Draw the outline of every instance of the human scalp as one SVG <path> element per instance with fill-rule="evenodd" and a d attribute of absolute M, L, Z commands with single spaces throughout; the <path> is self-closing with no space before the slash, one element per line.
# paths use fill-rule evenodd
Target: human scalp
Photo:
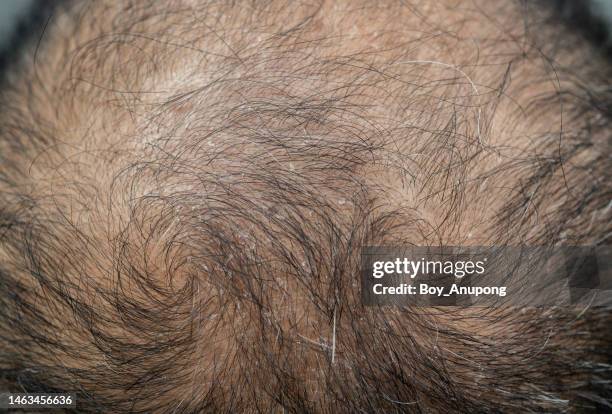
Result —
<path fill-rule="evenodd" d="M 26 50 L 5 81 L 0 129 L 0 368 L 6 387 L 15 391 L 77 391 L 79 412 L 106 412 L 572 412 L 610 406 L 610 309 L 591 309 L 580 314 L 565 309 L 506 309 L 368 308 L 359 303 L 359 249 L 376 245 L 604 245 L 610 242 L 610 64 L 581 37 L 564 30 L 538 2 L 436 2 L 71 2 L 58 5 L 43 35 Z"/>

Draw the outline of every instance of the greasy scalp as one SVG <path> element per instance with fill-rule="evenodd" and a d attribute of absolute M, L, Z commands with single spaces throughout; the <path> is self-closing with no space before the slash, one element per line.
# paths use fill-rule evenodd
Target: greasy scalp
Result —
<path fill-rule="evenodd" d="M 359 302 L 359 256 L 361 245 L 607 244 L 610 236 L 610 121 L 609 64 L 582 40 L 553 25 L 545 10 L 524 2 L 446 2 L 123 2 L 67 4 L 58 9 L 42 38 L 11 74 L 2 97 L 0 197 L 0 365 L 7 387 L 16 390 L 77 390 L 80 410 L 112 412 L 248 412 L 280 410 L 295 412 L 415 412 L 566 411 L 601 408 L 610 405 L 609 311 L 595 308 L 580 314 L 565 310 L 521 310 L 365 309 Z"/>

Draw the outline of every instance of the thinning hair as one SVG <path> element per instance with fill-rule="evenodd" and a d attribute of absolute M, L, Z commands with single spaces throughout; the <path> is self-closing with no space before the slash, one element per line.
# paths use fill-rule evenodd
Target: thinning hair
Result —
<path fill-rule="evenodd" d="M 15 391 L 77 391 L 79 412 L 95 412 L 506 412 L 599 410 L 612 405 L 610 309 L 593 308 L 580 313 L 567 309 L 367 308 L 359 300 L 359 252 L 367 245 L 601 245 L 610 243 L 610 65 L 603 54 L 563 26 L 540 2 L 441 1 L 364 2 L 72 2 L 58 5 L 42 36 L 27 47 L 5 79 L 0 128 L 0 371 L 5 388 Z"/>

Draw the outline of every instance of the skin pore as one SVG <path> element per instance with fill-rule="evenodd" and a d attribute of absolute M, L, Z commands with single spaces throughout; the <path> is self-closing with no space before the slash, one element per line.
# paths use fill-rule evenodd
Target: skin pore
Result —
<path fill-rule="evenodd" d="M 77 391 L 79 412 L 585 412 L 601 410 L 611 405 L 610 309 L 531 309 L 365 308 L 359 301 L 359 258 L 361 246 L 442 245 L 472 246 L 609 244 L 610 230 L 610 64 L 582 38 L 562 28 L 541 3 L 516 1 L 388 1 L 380 2 L 231 2 L 200 1 L 70 2 L 58 6 L 41 37 L 26 50 L 5 78 L 0 124 L 0 385 L 13 391 Z"/>

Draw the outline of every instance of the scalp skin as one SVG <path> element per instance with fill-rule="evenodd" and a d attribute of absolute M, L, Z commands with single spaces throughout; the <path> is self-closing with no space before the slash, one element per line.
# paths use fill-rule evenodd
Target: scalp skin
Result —
<path fill-rule="evenodd" d="M 610 243 L 610 128 L 609 64 L 581 39 L 553 25 L 546 10 L 528 2 L 444 1 L 426 2 L 120 2 L 70 3 L 57 9 L 40 43 L 24 54 L 3 92 L 0 132 L 0 364 L 7 387 L 17 390 L 78 390 L 80 411 L 125 412 L 567 412 L 602 409 L 610 404 L 610 310 L 515 309 L 365 308 L 359 303 L 359 255 L 362 245 L 561 245 Z"/>

